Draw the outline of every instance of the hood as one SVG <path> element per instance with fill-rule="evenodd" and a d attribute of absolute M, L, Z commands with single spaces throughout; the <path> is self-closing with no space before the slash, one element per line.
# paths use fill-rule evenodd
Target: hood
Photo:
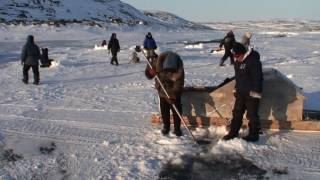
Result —
<path fill-rule="evenodd" d="M 31 35 L 30 34 L 27 38 L 27 44 L 34 44 L 34 37 Z"/>
<path fill-rule="evenodd" d="M 181 59 L 179 55 L 173 52 L 168 52 L 168 54 L 165 59 L 163 63 L 163 69 L 166 70 L 177 70 L 179 67 L 179 62 Z"/>

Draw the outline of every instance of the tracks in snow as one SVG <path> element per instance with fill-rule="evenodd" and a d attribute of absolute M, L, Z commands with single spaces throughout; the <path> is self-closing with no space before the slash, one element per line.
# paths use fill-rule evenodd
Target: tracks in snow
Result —
<path fill-rule="evenodd" d="M 145 128 L 150 124 L 145 125 L 148 121 L 141 112 L 109 112 L 97 110 L 93 111 L 86 109 L 80 109 L 66 108 L 66 109 L 51 107 L 45 107 L 44 109 L 36 110 L 35 109 L 39 108 L 35 106 L 21 105 L 16 106 L 12 104 L 0 104 L 0 129 L 7 134 L 21 136 L 27 136 L 31 138 L 44 139 L 53 139 L 59 141 L 79 144 L 86 143 L 101 143 L 105 141 L 117 143 L 132 141 L 139 141 L 146 130 Z M 129 118 L 137 118 L 136 114 L 140 114 L 138 118 L 142 118 L 137 125 L 137 119 L 131 120 Z M 134 113 L 135 117 L 132 117 L 132 113 Z"/>

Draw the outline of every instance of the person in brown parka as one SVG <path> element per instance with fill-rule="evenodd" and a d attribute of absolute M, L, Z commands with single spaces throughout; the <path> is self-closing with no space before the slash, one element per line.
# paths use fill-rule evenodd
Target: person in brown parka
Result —
<path fill-rule="evenodd" d="M 170 130 L 170 108 L 172 112 L 174 119 L 174 133 L 178 136 L 183 136 L 180 128 L 181 124 L 181 120 L 175 111 L 172 105 L 174 104 L 178 110 L 181 115 L 182 112 L 181 97 L 184 85 L 184 71 L 183 62 L 180 57 L 177 53 L 170 51 L 166 51 L 168 52 L 161 53 L 157 59 L 152 64 L 153 68 L 152 69 L 148 66 L 146 67 L 145 74 L 148 79 L 153 79 L 157 74 L 159 79 L 163 85 L 169 96 L 167 96 L 161 86 L 157 80 L 155 82 L 155 87 L 158 92 L 160 100 L 160 109 L 163 122 L 163 128 L 161 131 L 163 135 L 167 135 Z"/>

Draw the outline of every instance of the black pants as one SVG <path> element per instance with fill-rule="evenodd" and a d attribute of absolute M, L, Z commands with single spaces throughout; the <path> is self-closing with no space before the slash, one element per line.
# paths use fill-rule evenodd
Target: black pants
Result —
<path fill-rule="evenodd" d="M 254 135 L 258 135 L 259 133 L 260 128 L 260 124 L 258 112 L 259 108 L 259 101 L 261 101 L 257 98 L 253 98 L 248 95 L 236 95 L 236 99 L 233 110 L 233 117 L 231 121 L 231 129 L 229 133 L 229 134 L 234 135 L 238 135 L 238 133 L 242 125 L 243 115 L 247 110 L 247 118 L 249 121 L 249 134 Z"/>
<path fill-rule="evenodd" d="M 161 97 L 160 98 L 160 108 L 161 114 L 163 121 L 163 128 L 169 130 L 170 130 L 170 108 L 173 114 L 174 122 L 174 129 L 176 130 L 180 130 L 180 127 L 181 121 L 179 117 L 175 111 L 172 105 L 167 102 L 165 98 Z M 178 96 L 174 104 L 178 110 L 180 114 L 182 113 L 181 96 Z"/>
<path fill-rule="evenodd" d="M 230 57 L 230 63 L 233 64 L 234 64 L 234 58 L 232 52 L 231 54 L 231 49 L 225 49 L 225 53 L 223 57 L 222 57 L 220 61 L 220 65 L 224 65 L 223 64 L 228 57 Z"/>
<path fill-rule="evenodd" d="M 110 64 L 114 65 L 114 61 L 116 64 L 117 65 L 118 65 L 117 52 L 111 52 L 112 56 Z"/>
<path fill-rule="evenodd" d="M 24 82 L 26 82 L 27 84 L 28 80 L 28 72 L 31 67 L 34 75 L 34 81 L 35 83 L 39 83 L 40 78 L 39 75 L 39 66 L 37 65 L 28 65 L 24 64 L 23 69 L 23 78 Z"/>

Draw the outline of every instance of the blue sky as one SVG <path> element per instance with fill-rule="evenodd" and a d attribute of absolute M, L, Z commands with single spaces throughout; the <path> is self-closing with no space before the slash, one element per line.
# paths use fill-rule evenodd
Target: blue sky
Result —
<path fill-rule="evenodd" d="M 133 5 L 135 8 L 143 10 L 162 10 L 170 12 L 192 21 L 229 21 L 248 20 L 271 19 L 277 18 L 286 19 L 320 20 L 320 0 L 218 0 L 147 0 L 120 0 L 123 2 Z"/>

